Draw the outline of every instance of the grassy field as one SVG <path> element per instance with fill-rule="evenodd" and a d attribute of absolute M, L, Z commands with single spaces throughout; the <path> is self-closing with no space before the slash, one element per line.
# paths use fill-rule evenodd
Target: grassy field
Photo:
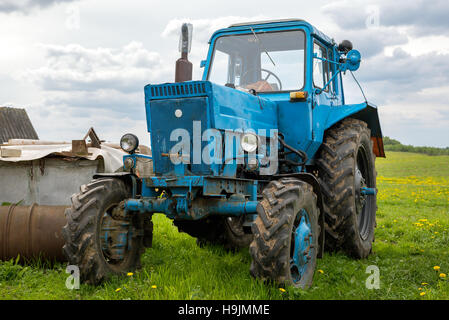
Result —
<path fill-rule="evenodd" d="M 229 253 L 218 247 L 209 246 L 204 248 L 197 247 L 194 239 L 185 234 L 180 234 L 163 215 L 155 215 L 154 247 L 147 250 L 143 257 L 143 269 L 127 277 L 115 278 L 98 287 L 84 285 L 78 290 L 68 290 L 65 286 L 66 276 L 65 265 L 48 266 L 44 263 L 22 266 L 9 262 L 0 263 L 0 299 L 301 299 L 449 299 L 449 156 L 430 156 L 407 153 L 388 152 L 387 159 L 377 159 L 376 164 L 378 172 L 378 204 L 376 238 L 371 256 L 363 260 L 352 260 L 341 254 L 327 254 L 319 261 L 312 288 L 306 291 L 287 287 L 284 292 L 275 286 L 268 286 L 251 278 L 249 274 L 250 258 L 248 250 L 237 253 Z M 365 270 L 370 265 L 378 266 L 380 273 L 380 289 L 370 289 L 364 285 L 369 274 Z"/>

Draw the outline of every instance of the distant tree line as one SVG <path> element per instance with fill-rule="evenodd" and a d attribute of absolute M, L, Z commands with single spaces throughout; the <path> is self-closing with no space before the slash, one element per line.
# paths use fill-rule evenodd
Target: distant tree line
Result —
<path fill-rule="evenodd" d="M 431 156 L 438 155 L 449 155 L 449 147 L 444 148 L 432 147 L 420 146 L 404 145 L 397 140 L 385 136 L 383 139 L 384 145 L 384 149 L 387 151 L 409 152 L 426 154 Z"/>

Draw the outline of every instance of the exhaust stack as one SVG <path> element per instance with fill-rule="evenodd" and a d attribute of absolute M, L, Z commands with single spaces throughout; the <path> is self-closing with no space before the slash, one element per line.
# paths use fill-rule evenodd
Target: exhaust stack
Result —
<path fill-rule="evenodd" d="M 192 80 L 193 67 L 192 63 L 188 59 L 188 53 L 190 52 L 191 44 L 192 28 L 192 24 L 183 23 L 181 30 L 180 49 L 181 54 L 181 58 L 176 61 L 175 78 L 175 82 L 181 82 L 188 81 Z"/>

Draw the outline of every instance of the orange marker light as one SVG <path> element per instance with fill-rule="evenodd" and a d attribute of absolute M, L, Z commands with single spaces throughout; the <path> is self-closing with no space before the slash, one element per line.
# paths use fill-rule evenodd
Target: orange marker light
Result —
<path fill-rule="evenodd" d="M 294 92 L 290 92 L 290 100 L 306 100 L 308 95 L 307 96 L 307 92 L 301 91 L 298 91 Z"/>

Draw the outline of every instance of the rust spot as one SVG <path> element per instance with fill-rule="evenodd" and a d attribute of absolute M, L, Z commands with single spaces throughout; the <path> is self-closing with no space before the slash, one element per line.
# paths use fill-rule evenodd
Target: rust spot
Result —
<path fill-rule="evenodd" d="M 373 151 L 376 156 L 386 158 L 384 150 L 383 139 L 380 137 L 371 137 L 371 139 L 373 143 Z"/>

